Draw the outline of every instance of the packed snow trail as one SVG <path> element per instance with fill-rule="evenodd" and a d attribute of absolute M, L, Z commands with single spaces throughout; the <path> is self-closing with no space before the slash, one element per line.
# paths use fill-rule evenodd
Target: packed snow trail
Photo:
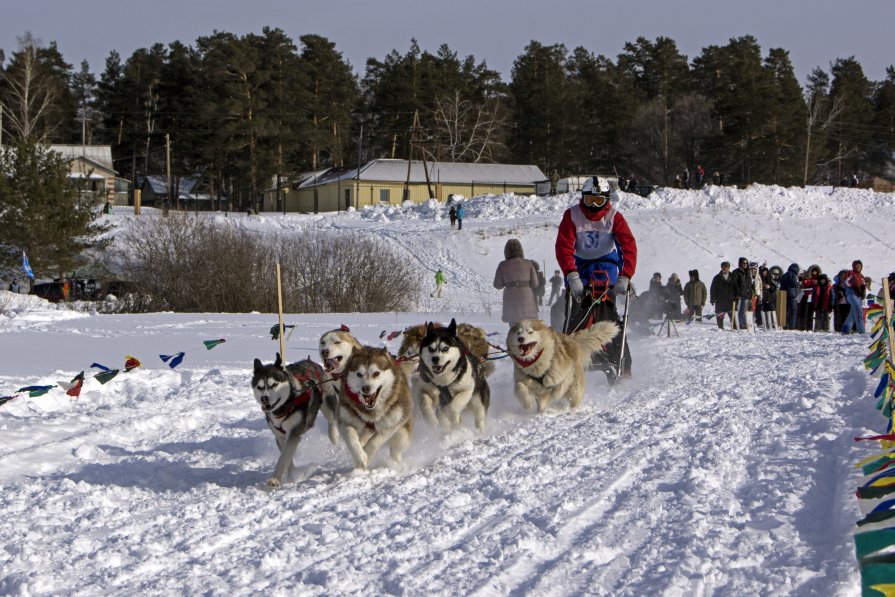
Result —
<path fill-rule="evenodd" d="M 83 336 L 108 339 L 127 318 L 132 330 L 154 330 L 160 347 L 198 333 L 235 339 L 212 352 L 189 355 L 177 371 L 143 368 L 101 386 L 91 384 L 77 401 L 26 399 L 1 416 L 6 442 L 0 454 L 3 524 L 1 593 L 102 592 L 332 594 L 708 594 L 815 593 L 822 588 L 845 593 L 857 583 L 851 548 L 850 471 L 853 429 L 874 423 L 860 363 L 863 340 L 802 333 L 737 334 L 717 331 L 712 324 L 685 326 L 681 338 L 634 338 L 635 380 L 609 390 L 601 373 L 589 374 L 585 405 L 571 413 L 560 406 L 540 416 L 524 413 L 512 397 L 511 363 L 499 360 L 491 380 L 494 402 L 483 437 L 466 428 L 445 439 L 418 418 L 405 469 L 393 470 L 380 457 L 371 473 L 354 474 L 345 449 L 328 445 L 322 419 L 299 449 L 297 479 L 278 492 L 264 487 L 277 453 L 248 386 L 249 370 L 232 362 L 270 351 L 270 340 L 247 332 L 267 329 L 270 316 L 249 315 L 164 325 L 156 315 L 65 320 L 48 326 L 61 333 L 69 326 Z M 380 326 L 369 315 L 304 316 L 293 344 L 302 347 L 338 321 L 348 323 L 364 341 L 376 344 Z M 785 357 L 801 352 L 818 366 L 812 375 Z M 491 322 L 485 329 L 503 332 L 503 325 Z M 297 359 L 306 351 L 286 348 Z"/>

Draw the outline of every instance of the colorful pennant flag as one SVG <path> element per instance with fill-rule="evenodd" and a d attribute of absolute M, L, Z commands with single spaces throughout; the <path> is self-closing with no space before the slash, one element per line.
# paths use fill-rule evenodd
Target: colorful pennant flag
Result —
<path fill-rule="evenodd" d="M 80 394 L 84 380 L 84 370 L 72 379 L 70 383 L 62 383 L 58 384 L 66 390 L 66 394 L 76 399 Z"/>
<path fill-rule="evenodd" d="M 33 271 L 31 267 L 28 259 L 24 250 L 23 249 L 22 256 L 22 269 L 27 276 L 33 280 L 35 277 Z"/>
<path fill-rule="evenodd" d="M 1 406 L 12 400 L 13 400 L 19 396 L 15 395 L 11 395 L 13 396 L 8 396 L 0 397 L 0 406 Z"/>
<path fill-rule="evenodd" d="M 280 335 L 280 325 L 276 324 L 270 328 L 270 332 L 272 340 L 278 340 Z M 290 330 L 295 328 L 295 325 L 289 325 L 283 324 L 284 331 L 288 329 Z M 291 337 L 291 330 L 289 334 Z"/>
<path fill-rule="evenodd" d="M 54 385 L 46 385 L 44 386 L 28 386 L 18 389 L 17 392 L 26 392 L 31 397 L 35 397 L 40 396 L 45 394 L 55 387 Z"/>
<path fill-rule="evenodd" d="M 180 352 L 174 355 L 159 355 L 160 359 L 164 362 L 168 364 L 170 368 L 174 369 L 180 364 L 181 364 L 185 355 L 185 352 Z"/>
<path fill-rule="evenodd" d="M 138 359 L 128 354 L 126 357 L 125 367 L 124 365 L 125 372 L 129 372 L 134 369 L 140 367 L 142 364 Z"/>
<path fill-rule="evenodd" d="M 101 372 L 93 376 L 100 384 L 104 384 L 110 381 L 117 376 L 120 371 L 119 369 L 110 370 Z"/>
<path fill-rule="evenodd" d="M 202 341 L 208 351 L 222 343 L 227 341 L 224 339 L 219 339 L 215 340 L 208 340 Z"/>

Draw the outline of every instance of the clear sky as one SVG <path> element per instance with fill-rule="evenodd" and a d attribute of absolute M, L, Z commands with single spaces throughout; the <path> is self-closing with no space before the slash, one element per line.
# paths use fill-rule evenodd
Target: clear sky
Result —
<path fill-rule="evenodd" d="M 886 67 L 895 63 L 895 42 L 891 31 L 895 20 L 895 0 L 557 0 L 378 0 L 374 1 L 316 0 L 85 0 L 1 0 L 0 5 L 0 46 L 9 54 L 26 30 L 45 43 L 56 41 L 65 59 L 77 68 L 84 58 L 96 74 L 102 71 L 109 52 L 114 48 L 125 58 L 140 47 L 177 40 L 189 44 L 215 30 L 237 33 L 260 32 L 265 25 L 281 28 L 294 39 L 308 32 L 326 36 L 361 75 L 368 56 L 381 59 L 393 48 L 404 54 L 415 37 L 423 50 L 434 52 L 444 42 L 461 56 L 472 55 L 500 72 L 508 82 L 514 61 L 532 39 L 547 45 L 563 42 L 569 50 L 579 46 L 614 59 L 623 49 L 624 43 L 642 36 L 652 40 L 659 36 L 671 37 L 690 60 L 708 45 L 725 45 L 730 38 L 750 34 L 756 37 L 765 56 L 772 46 L 788 49 L 801 84 L 816 65 L 827 69 L 836 58 L 855 56 L 870 80 L 883 80 Z"/>

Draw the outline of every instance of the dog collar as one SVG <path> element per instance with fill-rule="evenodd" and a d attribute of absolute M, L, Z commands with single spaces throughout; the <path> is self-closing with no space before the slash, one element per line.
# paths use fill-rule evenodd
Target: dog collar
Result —
<path fill-rule="evenodd" d="M 514 360 L 522 367 L 526 367 L 530 366 L 539 360 L 543 352 L 542 348 L 533 358 L 529 359 L 525 359 L 518 357 L 514 355 L 511 355 Z"/>

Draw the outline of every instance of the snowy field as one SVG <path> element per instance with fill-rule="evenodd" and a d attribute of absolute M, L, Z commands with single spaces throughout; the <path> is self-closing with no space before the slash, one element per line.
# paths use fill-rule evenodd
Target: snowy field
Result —
<path fill-rule="evenodd" d="M 72 310 L 0 291 L 0 396 L 26 386 L 67 382 L 84 369 L 88 377 L 80 397 L 73 400 L 59 387 L 40 397 L 21 396 L 0 408 L 0 595 L 254 594 L 293 595 L 858 595 L 860 583 L 851 537 L 859 512 L 853 493 L 860 479 L 852 464 L 874 449 L 853 443 L 852 437 L 883 430 L 862 362 L 869 338 L 796 332 L 720 332 L 713 323 L 678 325 L 679 337 L 632 337 L 635 379 L 610 389 L 601 373 L 589 373 L 586 402 L 574 412 L 558 407 L 538 417 L 524 412 L 512 396 L 512 365 L 500 359 L 490 380 L 493 401 L 484 435 L 467 428 L 444 438 L 418 419 L 404 468 L 394 469 L 380 454 L 369 473 L 354 473 L 346 449 L 329 445 L 322 419 L 299 448 L 297 477 L 278 492 L 264 486 L 278 453 L 249 387 L 252 359 L 272 360 L 278 345 L 268 334 L 277 314 L 193 314 L 103 315 Z M 740 255 L 769 265 L 817 264 L 831 276 L 859 257 L 875 282 L 895 268 L 895 245 L 879 225 L 895 216 L 894 196 L 858 190 L 757 188 L 662 191 L 646 199 L 624 194 L 618 199 L 640 246 L 635 286 L 644 290 L 653 271 L 683 278 L 696 267 L 707 285 L 724 259 L 735 263 Z M 289 361 L 314 355 L 320 334 L 345 323 L 362 342 L 381 346 L 380 333 L 429 320 L 460 320 L 483 326 L 502 345 L 507 327 L 500 320 L 500 294 L 490 286 L 507 238 L 520 238 L 527 255 L 554 271 L 553 243 L 560 216 L 572 198 L 497 197 L 468 199 L 463 232 L 450 232 L 444 207 L 436 204 L 321 215 L 210 216 L 261 233 L 356 229 L 385 239 L 414 258 L 427 284 L 439 267 L 446 275 L 445 299 L 421 298 L 418 313 L 286 315 L 285 323 L 297 325 L 286 346 Z M 92 362 L 119 369 L 130 354 L 144 364 L 100 386 Z M 120 207 L 110 219 L 120 233 L 134 218 Z M 157 356 L 187 351 L 182 364 L 172 371 Z M 227 342 L 207 351 L 202 341 L 220 338 Z"/>

